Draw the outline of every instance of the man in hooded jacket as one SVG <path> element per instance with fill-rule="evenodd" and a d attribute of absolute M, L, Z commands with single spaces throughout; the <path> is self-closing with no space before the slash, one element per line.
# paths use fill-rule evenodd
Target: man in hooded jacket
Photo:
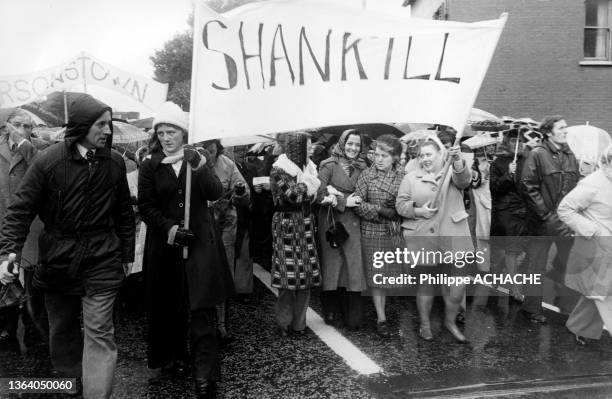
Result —
<path fill-rule="evenodd" d="M 38 214 L 44 225 L 39 241 L 39 264 L 34 274 L 33 285 L 43 291 L 48 312 L 50 353 L 53 366 L 60 376 L 73 377 L 83 376 L 83 393 L 85 398 L 108 398 L 111 394 L 117 355 L 112 317 L 114 300 L 125 276 L 125 269 L 134 257 L 135 224 L 124 162 L 120 154 L 112 150 L 112 109 L 89 95 L 83 94 L 74 99 L 69 106 L 69 119 L 64 142 L 56 143 L 38 156 L 27 172 L 8 209 L 0 233 L 0 281 L 4 284 L 11 282 L 14 277 L 7 270 L 8 255 L 21 253 L 32 220 Z M 81 335 L 79 316 L 82 308 L 84 339 Z"/>

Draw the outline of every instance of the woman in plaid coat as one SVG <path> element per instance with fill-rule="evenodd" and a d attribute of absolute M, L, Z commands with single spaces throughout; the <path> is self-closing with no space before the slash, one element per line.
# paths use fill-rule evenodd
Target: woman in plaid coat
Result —
<path fill-rule="evenodd" d="M 404 173 L 399 163 L 402 147 L 400 141 L 390 134 L 378 137 L 374 157 L 374 164 L 360 175 L 355 188 L 355 195 L 360 197 L 363 202 L 354 210 L 361 219 L 362 257 L 366 274 L 366 282 L 371 289 L 373 300 L 377 315 L 377 331 L 380 336 L 387 337 L 391 335 L 391 331 L 387 323 L 385 311 L 386 295 L 385 289 L 397 287 L 391 285 L 376 283 L 374 277 L 375 273 L 387 277 L 400 276 L 403 272 L 402 265 L 397 263 L 385 263 L 382 268 L 375 268 L 373 264 L 374 252 L 395 252 L 397 248 L 403 248 L 404 245 L 399 224 L 400 219 L 395 209 L 396 198 Z"/>
<path fill-rule="evenodd" d="M 271 276 L 273 287 L 279 288 L 279 293 L 276 310 L 278 328 L 280 336 L 286 336 L 291 326 L 293 332 L 304 333 L 306 326 L 306 313 L 310 297 L 310 288 L 321 284 L 320 267 L 315 243 L 314 218 L 311 207 L 320 185 L 315 166 L 309 159 L 311 144 L 308 133 L 288 133 L 285 145 L 285 154 L 281 154 L 273 166 L 270 176 L 271 189 L 276 211 L 272 219 L 273 250 Z"/>

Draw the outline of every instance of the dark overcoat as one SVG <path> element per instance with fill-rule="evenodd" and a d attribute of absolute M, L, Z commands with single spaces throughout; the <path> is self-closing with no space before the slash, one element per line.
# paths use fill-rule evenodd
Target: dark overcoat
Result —
<path fill-rule="evenodd" d="M 170 164 L 163 164 L 164 153 L 156 153 L 142 163 L 139 174 L 139 208 L 141 216 L 147 227 L 143 264 L 147 288 L 147 302 L 149 307 L 169 308 L 171 302 L 179 300 L 181 294 L 187 294 L 191 310 L 214 307 L 233 294 L 233 282 L 220 239 L 207 203 L 218 199 L 224 191 L 220 181 L 211 168 L 205 166 L 193 172 L 192 179 L 190 222 L 190 229 L 196 237 L 195 241 L 189 248 L 189 256 L 185 262 L 182 258 L 182 247 L 172 246 L 167 243 L 169 230 L 174 225 L 182 225 L 184 218 L 186 171 L 184 162 L 178 177 Z M 173 281 L 185 275 L 186 281 Z"/>

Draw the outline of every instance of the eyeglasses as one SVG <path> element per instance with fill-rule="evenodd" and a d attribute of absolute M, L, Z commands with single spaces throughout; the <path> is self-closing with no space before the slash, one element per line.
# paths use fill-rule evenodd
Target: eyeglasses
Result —
<path fill-rule="evenodd" d="M 11 123 L 15 128 L 19 128 L 24 127 L 22 128 L 28 130 L 33 128 L 33 125 L 31 124 L 24 123 L 18 122 L 14 122 L 16 123 Z"/>

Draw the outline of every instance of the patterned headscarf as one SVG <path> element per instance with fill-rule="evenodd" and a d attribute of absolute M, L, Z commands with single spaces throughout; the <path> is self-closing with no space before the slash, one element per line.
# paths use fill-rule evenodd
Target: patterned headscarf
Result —
<path fill-rule="evenodd" d="M 307 165 L 308 159 L 307 146 L 307 142 L 309 138 L 309 134 L 302 132 L 291 132 L 286 135 L 285 150 L 287 158 L 297 165 L 300 169 Z"/>
<path fill-rule="evenodd" d="M 331 156 L 339 158 L 338 159 L 350 178 L 356 169 L 363 170 L 368 166 L 362 158 L 360 153 L 356 158 L 352 159 L 348 158 L 345 152 L 346 143 L 350 135 L 355 135 L 359 136 L 362 151 L 364 148 L 364 142 L 363 137 L 357 129 L 346 129 L 341 135 L 337 143 L 333 148 Z"/>

